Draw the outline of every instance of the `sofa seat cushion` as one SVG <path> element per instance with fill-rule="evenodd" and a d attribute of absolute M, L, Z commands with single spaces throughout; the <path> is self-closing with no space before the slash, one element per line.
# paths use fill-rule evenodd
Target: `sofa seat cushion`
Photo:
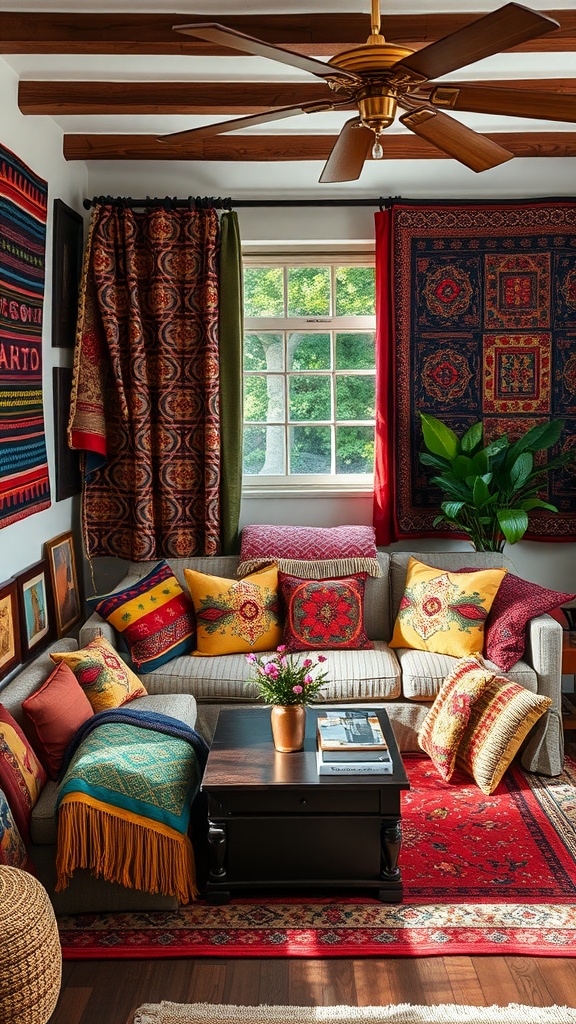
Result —
<path fill-rule="evenodd" d="M 196 700 L 192 695 L 184 693 L 178 694 L 169 693 L 165 694 L 152 694 L 133 700 L 129 705 L 133 709 L 153 711 L 162 714 L 181 720 L 191 727 L 195 727 L 197 714 Z M 57 838 L 57 819 L 55 811 L 57 797 L 59 788 L 57 783 L 48 780 L 32 812 L 31 829 L 32 842 L 37 845 L 56 844 Z"/>
<path fill-rule="evenodd" d="M 402 689 L 404 697 L 411 700 L 434 701 L 445 679 L 454 669 L 458 661 L 456 657 L 443 654 L 401 648 L 395 650 L 402 670 Z M 537 693 L 538 683 L 536 672 L 525 662 L 519 661 L 506 673 L 507 677 L 533 693 Z M 495 673 L 499 671 L 498 667 L 490 661 L 485 661 Z"/>
<path fill-rule="evenodd" d="M 250 665 L 243 654 L 230 654 L 216 658 L 199 656 L 178 658 L 145 677 L 149 693 L 192 691 L 198 701 L 224 702 L 228 701 L 254 703 L 257 699 L 256 686 L 250 687 L 244 686 L 250 673 Z M 321 691 L 322 698 L 349 700 L 393 699 L 401 695 L 400 669 L 395 655 L 384 641 L 375 641 L 373 650 L 307 652 L 301 656 L 315 658 L 320 652 L 327 658 L 321 669 L 327 673 L 327 680 Z M 264 651 L 259 657 L 267 656 Z"/>

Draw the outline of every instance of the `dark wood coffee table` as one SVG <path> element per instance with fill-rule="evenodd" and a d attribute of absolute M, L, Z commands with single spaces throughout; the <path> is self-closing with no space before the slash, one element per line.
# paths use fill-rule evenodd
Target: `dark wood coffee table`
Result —
<path fill-rule="evenodd" d="M 232 894 L 261 887 L 278 890 L 331 888 L 375 890 L 381 902 L 401 902 L 403 890 L 398 860 L 401 842 L 401 792 L 410 787 L 385 709 L 372 705 L 377 711 L 392 755 L 394 771 L 391 775 L 319 776 L 316 765 L 316 718 L 327 709 L 308 708 L 304 750 L 292 753 L 278 753 L 273 746 L 269 708 L 237 708 L 220 712 L 202 784 L 208 804 L 208 874 L 205 897 L 212 903 L 228 903 Z"/>

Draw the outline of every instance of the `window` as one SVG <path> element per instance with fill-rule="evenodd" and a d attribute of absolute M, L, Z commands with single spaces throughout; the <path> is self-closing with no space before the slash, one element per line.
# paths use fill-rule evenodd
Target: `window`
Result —
<path fill-rule="evenodd" d="M 375 398 L 375 286 L 373 261 L 368 256 L 308 256 L 244 257 L 244 404 L 243 465 L 245 486 L 290 488 L 298 490 L 371 487 L 374 456 Z"/>

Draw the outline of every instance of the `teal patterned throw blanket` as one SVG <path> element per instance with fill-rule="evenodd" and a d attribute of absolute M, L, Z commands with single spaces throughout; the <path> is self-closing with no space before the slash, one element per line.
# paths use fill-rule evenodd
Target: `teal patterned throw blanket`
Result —
<path fill-rule="evenodd" d="M 94 716 L 82 727 L 67 754 L 67 762 L 58 797 L 57 891 L 65 888 L 77 867 L 90 868 L 93 874 L 129 887 L 176 896 L 182 904 L 197 896 L 193 849 L 188 833 L 192 803 L 199 790 L 207 749 L 201 737 L 182 723 L 166 716 L 129 709 L 114 709 Z"/>

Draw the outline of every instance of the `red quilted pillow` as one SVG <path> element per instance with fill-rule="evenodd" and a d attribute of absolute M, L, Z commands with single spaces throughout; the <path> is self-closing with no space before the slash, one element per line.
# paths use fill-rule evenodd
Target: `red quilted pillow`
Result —
<path fill-rule="evenodd" d="M 529 620 L 539 615 L 551 612 L 569 601 L 573 600 L 576 595 L 549 590 L 531 582 L 526 581 L 508 572 L 498 590 L 488 616 L 485 628 L 485 656 L 503 671 L 507 671 L 522 657 L 525 647 L 526 627 Z"/>
<path fill-rule="evenodd" d="M 373 645 L 366 634 L 364 626 L 364 594 L 366 574 L 361 573 L 342 578 L 317 580 L 303 579 L 280 572 L 279 579 L 286 610 L 286 619 L 283 640 L 288 652 L 314 650 L 372 649 Z"/>
<path fill-rule="evenodd" d="M 25 843 L 29 842 L 31 812 L 47 779 L 46 773 L 21 729 L 6 708 L 0 704 L 0 787 L 5 795 L 13 815 L 17 827 Z"/>

